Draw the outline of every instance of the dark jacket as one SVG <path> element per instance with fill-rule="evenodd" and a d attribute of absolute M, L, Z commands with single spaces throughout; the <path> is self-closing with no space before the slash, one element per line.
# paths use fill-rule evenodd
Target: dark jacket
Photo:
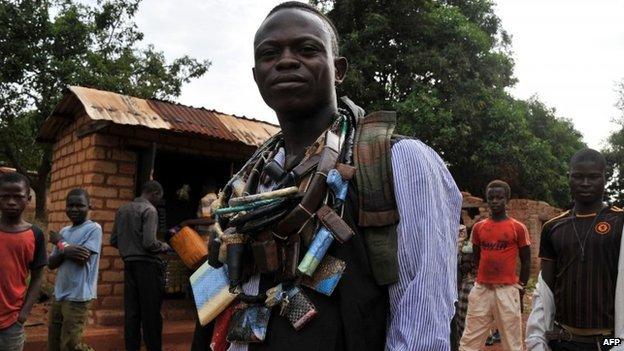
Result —
<path fill-rule="evenodd" d="M 117 211 L 110 242 L 111 246 L 118 248 L 121 256 L 125 261 L 152 260 L 158 259 L 155 255 L 162 250 L 163 243 L 156 239 L 156 235 L 158 227 L 158 216 L 156 208 L 148 201 L 139 197 L 132 202 L 122 205 Z"/>

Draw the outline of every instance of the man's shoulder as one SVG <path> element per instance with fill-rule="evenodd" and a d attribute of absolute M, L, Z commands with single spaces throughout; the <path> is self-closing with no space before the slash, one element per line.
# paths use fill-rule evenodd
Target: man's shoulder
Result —
<path fill-rule="evenodd" d="M 624 216 L 624 209 L 623 209 L 620 207 L 614 205 L 609 208 L 609 209 L 611 212 L 620 216 Z"/>
<path fill-rule="evenodd" d="M 443 165 L 444 162 L 436 151 L 419 139 L 410 137 L 402 137 L 398 139 L 391 141 L 391 154 L 393 158 L 408 161 L 410 165 L 414 165 L 415 166 L 428 164 L 429 166 L 436 165 Z"/>
<path fill-rule="evenodd" d="M 85 232 L 99 234 L 101 235 L 102 231 L 102 228 L 100 224 L 94 221 L 90 220 L 83 226 L 82 231 Z"/>
<path fill-rule="evenodd" d="M 39 227 L 37 225 L 31 224 L 31 230 L 33 233 L 35 237 L 35 239 L 41 239 L 45 240 L 45 236 L 43 230 Z"/>
<path fill-rule="evenodd" d="M 484 226 L 486 226 L 491 222 L 489 218 L 486 218 L 482 219 L 473 224 L 472 229 L 473 233 L 476 230 L 482 230 L 480 229 Z"/>
<path fill-rule="evenodd" d="M 551 219 L 544 223 L 544 224 L 542 228 L 542 232 L 546 232 L 550 231 L 556 227 L 557 226 L 565 222 L 571 215 L 571 212 L 572 211 L 568 210 L 563 212 Z"/>
<path fill-rule="evenodd" d="M 141 211 L 142 211 L 146 209 L 152 209 L 156 210 L 155 208 L 150 202 L 146 201 L 137 201 L 137 199 L 134 200 L 121 205 L 116 212 L 121 213 Z"/>
<path fill-rule="evenodd" d="M 511 217 L 509 217 L 510 220 L 513 225 L 519 228 L 522 228 L 523 230 L 527 230 L 527 228 L 525 224 L 519 220 L 515 218 Z"/>

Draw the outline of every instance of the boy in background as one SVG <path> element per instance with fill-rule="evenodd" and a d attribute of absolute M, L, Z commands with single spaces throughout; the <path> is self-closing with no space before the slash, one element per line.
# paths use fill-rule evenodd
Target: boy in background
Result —
<path fill-rule="evenodd" d="M 81 342 L 82 334 L 87 321 L 90 302 L 97 298 L 97 282 L 99 263 L 99 258 L 102 242 L 102 230 L 99 224 L 88 219 L 88 213 L 90 206 L 88 193 L 84 189 L 76 188 L 68 192 L 66 200 L 66 214 L 73 225 L 62 228 L 59 234 L 51 232 L 50 240 L 55 246 L 49 260 L 49 269 L 58 269 L 55 283 L 54 298 L 50 312 L 48 339 L 48 351 L 56 351 L 93 350 Z"/>
<path fill-rule="evenodd" d="M 25 339 L 24 325 L 32 307 L 36 301 L 40 290 L 43 273 L 43 268 L 47 263 L 47 257 L 45 247 L 45 238 L 41 229 L 25 221 L 22 215 L 31 198 L 29 180 L 24 175 L 17 173 L 8 173 L 0 175 L 0 318 L 0 351 L 22 351 Z M 30 273 L 30 284 L 26 283 Z"/>
<path fill-rule="evenodd" d="M 506 205 L 511 193 L 509 185 L 502 180 L 494 180 L 486 186 L 486 197 L 490 213 L 490 217 L 475 224 L 472 229 L 473 252 L 477 269 L 476 283 L 470 292 L 464 332 L 460 344 L 459 351 L 478 351 L 482 349 L 492 325 L 496 325 L 502 336 L 502 342 L 505 350 L 514 351 L 522 351 L 522 332 L 521 301 L 530 271 L 530 235 L 525 225 L 507 215 Z M 516 261 L 519 255 L 521 264 L 520 277 L 516 276 Z"/>

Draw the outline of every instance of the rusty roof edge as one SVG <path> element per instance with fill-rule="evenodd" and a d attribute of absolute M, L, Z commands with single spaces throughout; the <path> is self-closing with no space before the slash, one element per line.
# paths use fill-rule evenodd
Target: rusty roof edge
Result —
<path fill-rule="evenodd" d="M 93 120 L 110 119 L 100 115 L 99 110 L 95 112 L 95 106 L 91 106 L 98 98 L 92 99 L 88 96 L 91 90 L 95 98 L 100 94 L 108 94 L 115 95 L 120 99 L 129 98 L 144 103 L 148 106 L 152 103 L 157 103 L 211 113 L 219 121 L 223 124 L 224 129 L 232 133 L 230 124 L 228 120 L 230 118 L 240 123 L 252 122 L 269 137 L 280 131 L 280 126 L 269 122 L 247 117 L 224 113 L 213 109 L 209 109 L 202 107 L 195 107 L 175 102 L 157 99 L 144 99 L 114 92 L 88 87 L 69 85 L 64 90 L 64 95 L 56 105 L 53 111 L 44 121 L 38 132 L 36 139 L 41 142 L 54 142 L 60 129 L 59 125 L 56 122 L 60 114 L 66 113 L 70 110 L 71 100 L 75 98 L 79 108 Z M 169 130 L 178 133 L 197 135 L 202 135 L 201 132 L 194 131 L 175 130 L 176 128 L 168 122 L 163 119 L 164 124 L 168 124 L 168 126 L 160 126 L 158 122 L 148 128 L 163 130 Z M 233 135 L 242 145 L 257 146 L 261 145 L 260 139 L 266 139 L 261 136 L 255 135 L 251 137 L 242 138 Z M 113 120 L 117 125 L 143 125 L 139 120 L 139 124 L 131 123 L 128 124 Z M 155 113 L 160 119 L 164 118 L 150 106 L 150 112 Z M 220 137 L 215 134 L 210 137 L 222 140 L 229 140 L 226 138 Z M 235 135 L 243 131 L 235 131 Z M 97 106 L 101 108 L 107 108 L 104 106 Z"/>

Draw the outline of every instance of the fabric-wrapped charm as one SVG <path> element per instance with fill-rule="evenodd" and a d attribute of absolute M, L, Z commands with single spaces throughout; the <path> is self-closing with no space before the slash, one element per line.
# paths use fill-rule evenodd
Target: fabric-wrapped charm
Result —
<path fill-rule="evenodd" d="M 297 268 L 300 273 L 308 276 L 312 276 L 329 248 L 334 239 L 333 235 L 331 233 L 325 226 L 322 225 L 314 237 L 310 246 L 303 259 Z"/>
<path fill-rule="evenodd" d="M 209 323 L 228 307 L 229 304 L 238 296 L 229 292 L 227 270 L 225 266 L 218 269 L 210 266 L 206 261 L 198 270 L 191 275 L 190 280 L 191 285 L 200 323 L 203 326 Z"/>
<path fill-rule="evenodd" d="M 230 283 L 230 291 L 233 291 L 242 284 L 243 272 L 243 259 L 245 248 L 245 237 L 241 234 L 234 234 L 223 237 L 227 246 L 227 258 L 228 276 Z"/>
<path fill-rule="evenodd" d="M 270 314 L 270 309 L 261 304 L 249 304 L 242 302 L 235 307 L 226 338 L 228 342 L 257 343 L 261 342 L 265 340 Z"/>
<path fill-rule="evenodd" d="M 269 232 L 265 234 L 260 234 L 251 245 L 252 250 L 256 266 L 260 273 L 269 273 L 276 272 L 279 267 L 277 248 L 276 244 Z"/>
<path fill-rule="evenodd" d="M 220 263 L 219 257 L 221 241 L 216 235 L 211 235 L 209 240 L 208 251 L 208 262 L 212 267 L 217 268 L 221 267 L 223 265 L 221 261 Z"/>
<path fill-rule="evenodd" d="M 304 276 L 301 282 L 301 284 L 318 292 L 330 297 L 341 278 L 346 268 L 346 262 L 328 255 L 326 255 L 321 262 L 319 266 L 314 273 L 312 277 Z"/>
<path fill-rule="evenodd" d="M 306 324 L 316 316 L 317 312 L 316 308 L 310 300 L 299 287 L 295 286 L 286 292 L 286 295 L 281 303 L 281 308 L 280 315 L 288 319 L 295 330 L 299 330 Z"/>

